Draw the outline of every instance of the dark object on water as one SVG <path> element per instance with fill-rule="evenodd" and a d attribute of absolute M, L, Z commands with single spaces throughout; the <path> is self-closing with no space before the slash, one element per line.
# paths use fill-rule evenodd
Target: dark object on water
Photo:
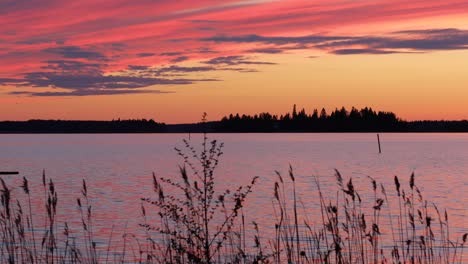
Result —
<path fill-rule="evenodd" d="M 381 150 L 380 139 L 379 134 L 377 134 L 378 146 L 379 150 L 379 154 L 381 154 Z"/>
<path fill-rule="evenodd" d="M 17 171 L 0 171 L 0 175 L 16 175 L 20 173 Z"/>

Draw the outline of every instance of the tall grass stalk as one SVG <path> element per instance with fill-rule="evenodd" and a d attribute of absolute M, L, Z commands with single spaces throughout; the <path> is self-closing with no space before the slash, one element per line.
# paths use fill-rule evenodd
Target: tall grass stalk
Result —
<path fill-rule="evenodd" d="M 159 238 L 163 241 L 165 254 L 173 263 L 213 263 L 223 247 L 230 247 L 230 255 L 223 257 L 223 261 L 234 262 L 245 261 L 247 257 L 243 243 L 245 239 L 245 234 L 242 229 L 246 224 L 241 225 L 241 231 L 236 231 L 235 226 L 243 219 L 238 219 L 245 202 L 246 197 L 252 190 L 257 178 L 253 178 L 249 185 L 241 186 L 234 190 L 228 189 L 221 191 L 216 190 L 214 173 L 218 165 L 222 152 L 223 144 L 216 141 L 209 141 L 204 133 L 201 152 L 197 152 L 188 140 L 184 140 L 184 149 L 175 149 L 177 153 L 183 160 L 183 165 L 179 166 L 180 180 L 162 177 L 158 178 L 153 175 L 153 188 L 156 195 L 154 198 L 142 198 L 144 202 L 154 206 L 160 218 L 159 224 L 147 223 L 141 225 L 149 231 L 156 231 L 163 236 Z M 166 193 L 166 188 L 172 190 Z"/>

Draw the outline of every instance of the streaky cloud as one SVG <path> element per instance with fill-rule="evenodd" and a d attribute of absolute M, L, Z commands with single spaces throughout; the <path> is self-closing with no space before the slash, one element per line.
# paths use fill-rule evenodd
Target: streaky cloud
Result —
<path fill-rule="evenodd" d="M 409 34 L 413 35 L 415 34 L 428 35 L 432 35 L 436 34 L 438 35 L 442 34 L 446 34 L 463 33 L 463 30 L 458 29 L 454 28 L 443 28 L 441 29 L 425 29 L 409 30 L 395 31 L 391 33 L 396 34 Z"/>
<path fill-rule="evenodd" d="M 128 69 L 132 71 L 139 71 L 146 70 L 150 67 L 149 66 L 139 65 L 128 65 Z"/>
<path fill-rule="evenodd" d="M 39 36 L 41 37 L 35 37 L 29 38 L 22 40 L 16 42 L 16 44 L 34 45 L 41 44 L 50 43 L 54 43 L 58 45 L 62 45 L 65 44 L 65 39 L 58 39 L 51 37 L 43 36 Z"/>
<path fill-rule="evenodd" d="M 172 64 L 173 63 L 177 63 L 185 61 L 189 59 L 189 57 L 187 56 L 178 56 L 178 57 L 171 59 Z"/>
<path fill-rule="evenodd" d="M 13 91 L 8 94 L 15 95 L 21 95 L 39 97 L 56 97 L 61 96 L 59 97 L 74 96 L 89 96 L 108 95 L 112 95 L 135 94 L 161 94 L 174 93 L 170 91 L 152 90 L 145 89 L 147 90 L 124 89 L 114 90 L 92 89 L 86 89 L 82 90 L 75 90 L 67 92 L 68 91 L 62 92 L 39 92 L 17 91 Z"/>
<path fill-rule="evenodd" d="M 426 30 L 410 30 L 393 32 L 386 36 L 369 36 L 359 37 L 347 40 L 339 41 L 334 41 L 321 44 L 314 46 L 317 48 L 329 48 L 350 49 L 355 46 L 365 46 L 364 50 L 372 50 L 384 52 L 391 52 L 395 53 L 407 51 L 412 51 L 416 52 L 421 51 L 448 50 L 453 50 L 468 49 L 468 30 L 446 29 L 430 29 Z M 333 51 L 331 52 L 333 53 L 340 54 Z M 375 53 L 378 54 L 385 54 L 383 53 Z"/>
<path fill-rule="evenodd" d="M 138 53 L 137 56 L 140 57 L 151 57 L 157 55 L 154 53 Z"/>
<path fill-rule="evenodd" d="M 43 62 L 48 65 L 39 67 L 42 69 L 55 71 L 60 72 L 66 72 L 70 74 L 73 73 L 102 73 L 101 68 L 107 66 L 107 64 L 99 63 L 87 63 L 79 61 L 73 60 L 48 60 Z"/>
<path fill-rule="evenodd" d="M 13 91 L 8 94 L 15 95 L 42 96 L 76 96 L 99 95 L 110 95 L 138 93 L 166 93 L 159 90 L 141 89 L 149 86 L 186 85 L 201 82 L 218 81 L 217 79 L 201 78 L 196 79 L 186 78 L 173 78 L 149 77 L 144 74 L 150 71 L 149 66 L 129 65 L 127 69 L 135 75 L 105 75 L 99 70 L 100 64 L 85 63 L 77 61 L 63 60 L 48 60 L 48 65 L 41 67 L 49 71 L 27 73 L 21 78 L 0 78 L 0 85 L 9 85 L 23 87 L 46 87 L 61 88 L 67 90 L 57 92 Z M 182 71 L 187 72 L 191 70 L 212 70 L 211 69 L 185 69 L 175 66 L 165 71 Z"/>
<path fill-rule="evenodd" d="M 274 65 L 277 63 L 269 62 L 251 60 L 250 58 L 243 56 L 237 55 L 233 55 L 231 56 L 224 56 L 213 58 L 203 62 L 203 63 L 213 65 L 230 65 L 228 66 L 237 65 L 243 65 L 241 64 L 250 65 Z"/>
<path fill-rule="evenodd" d="M 261 53 L 272 54 L 276 54 L 283 53 L 284 51 L 284 49 L 278 48 L 259 48 L 255 49 L 247 50 L 247 52 L 254 53 Z"/>
<path fill-rule="evenodd" d="M 202 39 L 202 41 L 244 43 L 259 43 L 273 45 L 273 47 L 251 49 L 246 51 L 248 53 L 268 53 L 273 54 L 292 49 L 315 49 L 324 50 L 330 53 L 338 55 L 361 54 L 377 54 L 406 53 L 411 52 L 413 53 L 440 50 L 451 50 L 468 49 L 468 30 L 463 30 L 452 28 L 446 28 L 444 29 L 434 29 L 410 30 L 390 32 L 386 34 L 372 36 L 337 36 L 319 35 L 297 36 L 262 36 L 254 34 L 250 35 L 232 36 L 221 35 Z M 218 60 L 222 62 L 223 58 Z M 293 44 L 297 46 L 289 46 Z M 215 59 L 212 63 L 216 63 Z"/>
<path fill-rule="evenodd" d="M 222 42 L 245 43 L 264 43 L 281 45 L 284 44 L 309 44 L 320 43 L 326 41 L 340 40 L 353 38 L 346 36 L 332 36 L 318 35 L 296 36 L 264 36 L 253 34 L 249 35 L 231 36 L 219 35 L 206 38 L 202 38 L 201 41 L 208 41 L 221 43 Z"/>
<path fill-rule="evenodd" d="M 367 54 L 387 54 L 400 53 L 397 51 L 390 51 L 374 49 L 339 49 L 331 51 L 333 54 L 344 55 L 348 55 Z"/>
<path fill-rule="evenodd" d="M 173 79 L 155 78 L 132 76 L 125 76 L 103 75 L 99 74 L 93 75 L 74 75 L 45 72 L 33 72 L 25 75 L 24 81 L 34 87 L 56 87 L 74 89 L 105 88 L 113 89 L 130 88 L 140 88 L 155 85 L 173 85 L 190 84 L 194 83 L 194 80 L 186 79 Z"/>
<path fill-rule="evenodd" d="M 159 54 L 161 55 L 159 56 L 179 56 L 183 54 L 183 52 L 164 52 Z"/>
<path fill-rule="evenodd" d="M 202 72 L 215 71 L 216 69 L 215 67 L 207 66 L 197 66 L 187 67 L 183 66 L 171 65 L 172 66 L 162 67 L 150 70 L 151 71 L 158 74 L 163 73 L 171 72 L 176 73 L 185 73 L 198 72 Z"/>
<path fill-rule="evenodd" d="M 99 60 L 103 60 L 107 58 L 106 57 L 105 55 L 99 52 L 88 50 L 83 49 L 82 47 L 76 46 L 60 46 L 58 47 L 53 47 L 42 50 L 43 52 L 55 54 L 63 56 L 64 58 L 77 59 Z"/>

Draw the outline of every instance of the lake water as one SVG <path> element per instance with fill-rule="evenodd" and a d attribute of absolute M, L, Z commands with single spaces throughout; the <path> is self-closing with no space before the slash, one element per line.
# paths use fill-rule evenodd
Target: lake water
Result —
<path fill-rule="evenodd" d="M 274 182 L 278 179 L 274 171 L 280 171 L 286 178 L 289 164 L 294 168 L 299 196 L 310 218 L 319 217 L 317 196 L 313 176 L 317 176 L 326 195 L 332 198 L 336 195 L 334 168 L 338 169 L 346 180 L 352 176 L 356 188 L 364 198 L 372 196 L 370 176 L 384 184 L 388 193 L 394 193 L 393 176 L 398 175 L 405 189 L 409 189 L 408 180 L 411 173 L 415 171 L 416 181 L 425 198 L 448 211 L 452 232 L 457 238 L 468 231 L 467 213 L 468 195 L 468 134 L 401 134 L 381 133 L 382 153 L 378 153 L 376 133 L 351 133 L 335 134 L 293 133 L 288 134 L 208 134 L 209 138 L 224 142 L 224 151 L 216 175 L 220 189 L 248 184 L 253 176 L 260 176 L 259 180 L 247 202 L 245 213 L 249 221 L 259 222 L 262 233 L 270 234 L 274 225 L 272 203 Z M 183 148 L 182 139 L 189 137 L 185 134 L 84 134 L 80 135 L 0 135 L 0 171 L 19 171 L 21 176 L 2 176 L 7 184 L 14 187 L 13 194 L 20 196 L 21 177 L 25 176 L 31 181 L 34 205 L 40 208 L 42 196 L 41 175 L 44 168 L 48 178 L 53 179 L 57 187 L 59 199 L 58 218 L 79 226 L 80 220 L 75 199 L 80 196 L 81 180 L 86 179 L 93 207 L 94 223 L 98 241 L 106 242 L 112 230 L 116 241 L 123 232 L 139 233 L 141 220 L 140 198 L 152 196 L 151 173 L 169 178 L 178 178 L 178 166 L 183 162 L 176 154 L 174 147 Z M 202 134 L 192 134 L 190 141 L 199 150 L 202 139 Z"/>

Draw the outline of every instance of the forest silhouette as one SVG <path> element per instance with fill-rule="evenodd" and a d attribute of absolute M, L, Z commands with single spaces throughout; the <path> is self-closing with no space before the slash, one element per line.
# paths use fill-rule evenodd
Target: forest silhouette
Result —
<path fill-rule="evenodd" d="M 290 113 L 275 115 L 265 112 L 253 115 L 238 114 L 231 114 L 218 121 L 203 122 L 188 124 L 170 124 L 160 123 L 153 120 L 141 119 L 102 121 L 49 120 L 9 121 L 0 121 L 0 133 L 194 133 L 205 132 L 220 133 L 287 132 L 468 132 L 468 120 L 462 120 L 456 121 L 436 120 L 406 121 L 398 117 L 392 112 L 376 111 L 369 107 L 359 109 L 352 107 L 350 111 L 343 107 L 335 110 L 328 114 L 323 107 L 319 112 L 316 108 L 309 114 L 303 108 L 298 111 L 295 104 Z"/>

